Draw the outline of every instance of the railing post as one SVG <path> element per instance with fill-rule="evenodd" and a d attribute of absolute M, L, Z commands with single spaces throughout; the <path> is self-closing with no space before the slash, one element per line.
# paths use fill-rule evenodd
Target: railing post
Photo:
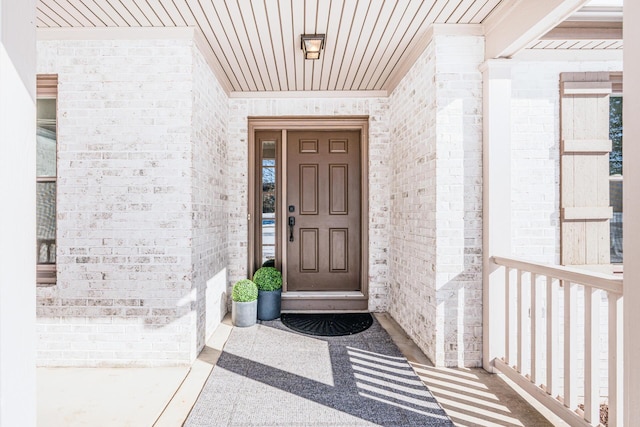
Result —
<path fill-rule="evenodd" d="M 531 336 L 531 382 L 537 384 L 540 378 L 538 374 L 539 372 L 538 353 L 541 347 L 541 323 L 539 313 L 541 305 L 540 293 L 538 287 L 538 276 L 532 272 L 531 275 L 531 331 L 530 330 Z"/>
<path fill-rule="evenodd" d="M 512 294 L 511 269 L 505 266 L 505 320 L 504 324 L 505 330 L 505 337 L 504 360 L 506 364 L 511 366 L 512 362 L 512 352 L 511 348 L 512 344 L 511 339 L 511 332 L 512 324 L 511 320 L 513 312 L 511 305 Z"/>
<path fill-rule="evenodd" d="M 558 367 L 559 363 L 558 352 L 559 348 L 558 343 L 559 336 L 558 332 L 559 314 L 557 286 L 551 276 L 546 276 L 547 291 L 546 306 L 546 329 L 547 333 L 546 342 L 547 361 L 546 382 L 546 391 L 554 398 L 558 396 L 559 390 Z"/>
<path fill-rule="evenodd" d="M 637 330 L 640 326 L 640 246 L 640 223 L 637 219 L 640 215 L 640 199 L 637 194 L 640 183 L 640 170 L 637 166 L 640 162 L 640 145 L 632 143 L 640 139 L 640 123 L 637 119 L 637 115 L 640 110 L 640 42 L 640 2 L 633 0 L 624 0 L 623 31 L 624 48 L 623 57 L 623 73 L 624 97 L 623 108 L 624 138 L 623 147 L 624 151 L 623 166 L 624 175 L 623 196 L 624 221 L 623 226 L 623 254 L 625 262 L 624 269 L 624 361 L 624 424 L 629 427 L 637 425 L 640 418 L 640 335 Z"/>
<path fill-rule="evenodd" d="M 510 225 L 511 221 L 511 184 L 510 180 L 511 160 L 511 125 L 509 120 L 511 105 L 511 60 L 488 60 L 481 68 L 483 75 L 483 368 L 490 372 L 495 372 L 492 362 L 495 358 L 504 357 L 505 345 L 504 327 L 505 319 L 505 311 L 491 305 L 504 300 L 505 286 L 505 275 L 502 268 L 495 265 L 490 259 L 491 255 L 510 255 L 511 239 Z"/>
<path fill-rule="evenodd" d="M 619 427 L 623 425 L 623 319 L 622 296 L 608 292 L 608 299 L 608 382 L 608 400 L 609 404 L 608 423 L 608 427 Z"/>
<path fill-rule="evenodd" d="M 567 281 L 563 281 L 564 293 L 564 388 L 563 397 L 564 405 L 570 409 L 575 410 L 577 406 L 577 383 L 575 370 L 577 366 L 577 334 L 572 329 L 577 327 L 577 315 L 576 311 L 577 297 L 577 285 Z"/>
<path fill-rule="evenodd" d="M 584 409 L 584 414 L 585 420 L 593 424 L 598 425 L 600 418 L 600 405 L 599 401 L 600 377 L 599 367 L 600 355 L 599 334 L 600 322 L 600 291 L 586 286 L 584 289 L 585 307 L 584 314 L 585 335 L 584 350 L 584 388 L 585 392 Z"/>
<path fill-rule="evenodd" d="M 518 321 L 517 360 L 517 370 L 523 375 L 530 373 L 525 368 L 525 364 L 526 356 L 530 355 L 530 342 L 527 338 L 531 331 L 530 328 L 530 319 L 529 315 L 530 307 L 530 300 L 529 302 L 530 293 L 525 290 L 525 281 L 522 280 L 525 272 L 521 270 L 518 270 L 518 278 L 517 282 L 518 286 L 518 312 L 517 310 Z M 526 367 L 530 369 L 530 364 Z"/>

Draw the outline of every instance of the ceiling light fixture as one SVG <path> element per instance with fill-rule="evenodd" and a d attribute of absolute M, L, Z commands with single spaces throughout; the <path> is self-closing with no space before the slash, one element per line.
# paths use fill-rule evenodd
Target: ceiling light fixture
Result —
<path fill-rule="evenodd" d="M 316 60 L 320 58 L 320 51 L 324 48 L 325 34 L 301 34 L 301 48 L 303 51 L 305 59 Z"/>

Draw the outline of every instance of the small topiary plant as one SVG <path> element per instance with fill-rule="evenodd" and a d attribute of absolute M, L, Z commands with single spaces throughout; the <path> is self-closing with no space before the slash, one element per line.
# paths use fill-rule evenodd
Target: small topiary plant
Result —
<path fill-rule="evenodd" d="M 235 283 L 232 290 L 232 300 L 236 302 L 251 302 L 257 300 L 258 296 L 258 289 L 255 283 L 248 279 L 244 279 Z"/>
<path fill-rule="evenodd" d="M 260 267 L 253 276 L 253 280 L 257 286 L 260 291 L 273 291 L 278 290 L 282 288 L 282 276 L 280 272 L 276 268 L 272 267 Z"/>

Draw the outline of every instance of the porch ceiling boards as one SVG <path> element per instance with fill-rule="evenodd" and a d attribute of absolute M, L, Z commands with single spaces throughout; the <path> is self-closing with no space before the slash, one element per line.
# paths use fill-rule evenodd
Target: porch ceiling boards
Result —
<path fill-rule="evenodd" d="M 600 39 L 595 39 L 584 40 L 578 39 L 556 40 L 546 40 L 537 40 L 531 43 L 527 48 L 532 49 L 561 50 L 594 50 L 598 49 L 613 50 L 623 50 L 623 44 L 622 40 Z"/>
<path fill-rule="evenodd" d="M 231 94 L 253 96 L 258 93 L 306 91 L 365 91 L 382 94 L 391 92 L 422 51 L 432 24 L 465 24 L 467 28 L 487 37 L 487 57 L 510 57 L 519 52 L 606 51 L 613 52 L 622 50 L 622 0 L 557 0 L 542 2 L 529 0 L 206 0 L 37 0 L 37 28 L 109 28 L 122 29 L 148 27 L 162 28 L 197 27 L 203 36 L 200 43 L 225 90 Z M 326 33 L 325 47 L 319 60 L 303 60 L 299 36 L 304 33 Z"/>
<path fill-rule="evenodd" d="M 621 0 L 592 0 L 562 23 L 537 40 L 532 41 L 526 48 L 531 49 L 562 50 L 623 50 L 622 29 L 622 19 L 623 13 Z"/>
<path fill-rule="evenodd" d="M 37 7 L 37 27 L 42 28 L 71 27 L 199 27 L 233 92 L 290 91 L 312 90 L 335 91 L 367 90 L 374 91 L 388 90 L 400 71 L 397 64 L 405 64 L 412 49 L 418 45 L 432 23 L 455 24 L 481 24 L 502 0 L 402 0 L 394 1 L 372 0 L 195 0 L 39 0 Z M 304 33 L 326 33 L 326 44 L 320 60 L 303 60 L 300 48 L 300 36 Z"/>

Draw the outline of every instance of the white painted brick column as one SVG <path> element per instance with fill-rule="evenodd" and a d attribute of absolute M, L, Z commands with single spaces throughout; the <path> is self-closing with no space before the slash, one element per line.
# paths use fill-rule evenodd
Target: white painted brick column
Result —
<path fill-rule="evenodd" d="M 435 126 L 436 146 L 435 228 L 436 238 L 436 323 L 437 327 L 435 363 L 441 366 L 480 366 L 482 353 L 482 146 L 482 76 L 478 68 L 484 59 L 484 39 L 479 36 L 440 34 L 439 28 L 434 35 L 435 50 L 436 120 Z"/>
<path fill-rule="evenodd" d="M 14 1 L 10 0 L 0 0 L 0 142 L 0 247 L 0 426 L 36 426 L 35 331 L 35 216 L 35 72 L 36 68 L 35 31 L 35 0 Z"/>
<path fill-rule="evenodd" d="M 390 284 L 389 313 L 437 366 L 480 366 L 482 353 L 482 217 L 482 76 L 478 68 L 484 59 L 483 37 L 446 34 L 446 29 L 440 27 L 423 53 L 389 98 L 393 148 L 391 155 L 391 231 L 389 240 L 390 266 Z"/>
<path fill-rule="evenodd" d="M 493 371 L 492 360 L 503 352 L 505 343 L 504 316 L 504 309 L 492 309 L 492 304 L 503 304 L 505 291 L 505 278 L 504 271 L 491 264 L 489 258 L 493 255 L 509 256 L 511 249 L 511 121 L 510 117 L 511 105 L 511 60 L 488 60 L 481 68 L 483 75 L 483 339 L 483 368 L 488 371 Z"/>
<path fill-rule="evenodd" d="M 624 218 L 628 219 L 624 223 L 624 256 L 627 261 L 624 267 L 624 415 L 624 425 L 629 426 L 637 425 L 640 415 L 640 343 L 640 336 L 635 329 L 640 322 L 640 265 L 637 261 L 640 257 L 640 244 L 636 239 L 640 234 L 640 200 L 637 195 L 640 184 L 640 171 L 637 166 L 640 162 L 640 146 L 637 142 L 640 138 L 640 124 L 637 119 L 637 114 L 640 109 L 640 82 L 637 77 L 640 73 L 640 27 L 637 22 L 640 18 L 640 2 L 627 0 L 624 3 L 624 31 L 623 36 L 625 44 L 623 69 L 624 73 L 624 91 L 625 95 L 623 107 L 624 137 L 624 186 L 623 190 Z"/>

